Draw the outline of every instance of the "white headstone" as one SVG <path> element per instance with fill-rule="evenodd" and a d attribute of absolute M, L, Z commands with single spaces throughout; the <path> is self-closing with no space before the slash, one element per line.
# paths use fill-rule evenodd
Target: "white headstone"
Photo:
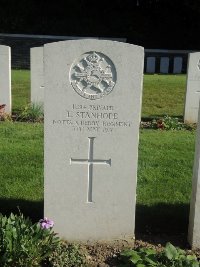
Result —
<path fill-rule="evenodd" d="M 6 104 L 5 105 L 5 112 L 7 113 L 11 113 L 11 52 L 10 47 L 2 45 L 0 45 L 0 105 Z"/>
<path fill-rule="evenodd" d="M 169 71 L 169 58 L 167 57 L 161 57 L 160 64 L 160 73 L 162 73 L 167 74 Z"/>
<path fill-rule="evenodd" d="M 156 60 L 155 57 L 147 57 L 146 74 L 147 73 L 155 73 L 155 64 Z"/>
<path fill-rule="evenodd" d="M 68 240 L 112 240 L 116 238 L 124 238 L 128 239 L 134 237 L 138 146 L 139 128 L 141 104 L 144 52 L 142 47 L 111 41 L 89 40 L 79 40 L 54 43 L 45 45 L 44 51 L 45 63 L 45 176 L 44 211 L 45 216 L 55 221 L 55 229 L 60 235 Z"/>
<path fill-rule="evenodd" d="M 31 102 L 36 104 L 43 105 L 44 103 L 44 70 L 43 53 L 44 47 L 34 47 L 36 48 L 31 48 Z"/>
<path fill-rule="evenodd" d="M 173 73 L 178 74 L 180 74 L 182 71 L 182 65 L 183 61 L 182 57 L 174 57 L 174 58 Z"/>
<path fill-rule="evenodd" d="M 196 248 L 200 249 L 200 110 L 199 112 L 198 123 L 196 141 L 195 151 L 195 155 L 193 171 L 192 190 L 192 194 L 190 206 L 190 212 L 189 225 L 188 238 L 189 242 L 192 247 L 192 248 Z"/>
<path fill-rule="evenodd" d="M 198 114 L 200 95 L 200 52 L 196 52 L 194 53 L 190 53 L 189 56 L 188 60 L 187 79 L 187 84 L 185 101 L 184 120 L 185 123 L 197 123 L 198 119 Z"/>

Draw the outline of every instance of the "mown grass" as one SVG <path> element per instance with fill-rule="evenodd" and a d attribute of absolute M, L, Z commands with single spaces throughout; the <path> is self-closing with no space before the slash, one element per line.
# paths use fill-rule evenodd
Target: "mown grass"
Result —
<path fill-rule="evenodd" d="M 185 93 L 186 87 L 186 75 L 160 75 L 157 74 L 153 75 L 144 75 L 143 95 L 142 112 L 142 117 L 157 117 L 167 115 L 178 117 L 182 117 L 184 110 Z"/>
<path fill-rule="evenodd" d="M 12 70 L 12 100 L 13 112 L 18 112 L 23 109 L 23 107 L 27 105 L 30 101 L 30 71 L 28 70 Z"/>
<path fill-rule="evenodd" d="M 180 117 L 182 118 L 183 115 L 186 83 L 186 75 L 160 75 L 156 74 L 154 75 L 144 75 L 144 79 L 142 109 L 142 117 L 157 117 L 165 115 Z M 12 73 L 13 110 L 15 112 L 21 110 L 30 100 L 30 71 L 26 70 L 13 70 Z"/>
<path fill-rule="evenodd" d="M 136 221 L 136 232 L 168 232 L 173 233 L 186 232 L 187 228 L 191 187 L 192 168 L 193 167 L 195 131 L 170 131 L 148 130 L 140 130 L 140 136 L 138 174 L 137 200 Z M 34 219 L 41 218 L 43 210 L 43 124 L 0 122 L 0 212 L 8 214 L 12 211 L 17 212 L 17 205 L 23 213 L 30 216 Z M 185 85 L 186 79 L 185 75 L 144 75 L 144 81 L 142 115 L 144 117 L 158 117 L 166 114 L 181 117 L 183 113 L 185 93 Z M 19 112 L 30 100 L 30 71 L 13 70 L 12 75 L 13 97 L 13 108 L 14 112 Z"/>
<path fill-rule="evenodd" d="M 11 211 L 17 212 L 17 206 L 19 206 L 22 212 L 25 212 L 33 218 L 41 216 L 42 210 L 41 210 L 43 198 L 43 124 L 19 123 L 12 123 L 0 122 L 0 211 L 7 214 Z"/>
<path fill-rule="evenodd" d="M 192 164 L 193 166 L 195 132 L 185 131 L 170 131 L 148 130 L 140 130 L 140 137 L 138 173 L 137 201 L 136 228 L 138 232 L 144 231 L 161 232 L 186 232 L 188 219 L 189 207 L 189 202 L 191 190 Z M 1 161 L 0 168 L 0 210 L 4 213 L 8 213 L 12 210 L 16 210 L 17 204 L 21 211 L 35 219 L 42 215 L 43 187 L 43 124 L 19 123 L 0 123 L 0 157 Z"/>
<path fill-rule="evenodd" d="M 177 131 L 143 130 L 141 130 L 140 135 L 138 174 L 137 201 L 136 228 L 137 231 L 164 232 L 172 233 L 187 232 L 188 221 L 189 217 L 189 205 L 191 192 L 192 172 L 194 158 L 195 136 L 195 132 L 185 131 L 186 130 Z"/>

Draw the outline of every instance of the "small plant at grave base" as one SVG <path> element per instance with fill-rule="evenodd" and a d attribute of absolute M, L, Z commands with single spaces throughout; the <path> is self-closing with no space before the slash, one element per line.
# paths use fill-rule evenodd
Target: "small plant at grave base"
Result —
<path fill-rule="evenodd" d="M 15 266 L 25 267 L 29 266 L 33 267 L 37 267 L 41 266 L 42 261 L 46 260 L 50 254 L 54 251 L 60 240 L 56 235 L 50 228 L 41 227 L 41 223 L 32 224 L 29 218 L 24 218 L 22 214 L 18 215 L 14 215 L 12 214 L 8 217 L 4 216 L 0 214 L 0 266 L 3 267 L 17 267 Z"/>
<path fill-rule="evenodd" d="M 52 228 L 54 226 L 54 222 L 51 220 L 47 218 L 43 218 L 45 219 L 40 219 L 39 222 L 40 226 L 42 227 L 40 228 L 47 229 Z"/>
<path fill-rule="evenodd" d="M 157 262 L 157 254 L 155 250 L 146 248 L 141 248 L 137 250 L 126 250 L 122 252 L 121 252 L 120 256 L 122 263 L 119 267 L 125 267 L 134 266 L 138 267 L 155 266 L 159 266 Z"/>
<path fill-rule="evenodd" d="M 178 118 L 171 117 L 167 115 L 162 118 L 156 120 L 156 119 L 153 120 L 151 124 L 151 128 L 163 130 L 180 130 L 189 128 L 185 125 L 185 124 L 178 121 Z"/>
<path fill-rule="evenodd" d="M 61 242 L 60 242 L 48 259 L 48 266 L 51 267 L 81 267 L 86 266 L 85 255 L 82 253 L 78 244 L 67 244 L 63 241 Z"/>
<path fill-rule="evenodd" d="M 5 112 L 5 109 L 6 105 L 4 104 L 0 104 L 0 121 L 12 121 L 11 115 Z"/>
<path fill-rule="evenodd" d="M 136 250 L 129 250 L 123 251 L 120 255 L 122 263 L 122 264 L 117 267 L 199 267 L 200 265 L 195 255 L 186 255 L 185 251 L 175 247 L 170 243 L 167 243 L 166 246 L 162 252 L 156 252 L 156 250 L 147 248 L 140 248 Z"/>
<path fill-rule="evenodd" d="M 21 112 L 18 117 L 18 120 L 22 121 L 39 122 L 43 121 L 43 115 L 44 117 L 43 110 L 43 105 L 41 104 L 31 103 L 26 106 L 25 107 Z"/>
<path fill-rule="evenodd" d="M 164 250 L 161 254 L 160 256 L 160 260 L 164 266 L 185 267 L 199 267 L 200 265 L 198 261 L 197 262 L 197 257 L 194 255 L 186 255 L 186 253 L 185 251 L 175 247 L 170 243 L 168 242 Z"/>

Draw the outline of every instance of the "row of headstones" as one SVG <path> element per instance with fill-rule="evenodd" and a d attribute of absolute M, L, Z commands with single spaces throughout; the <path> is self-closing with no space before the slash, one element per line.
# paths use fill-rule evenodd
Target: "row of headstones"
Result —
<path fill-rule="evenodd" d="M 185 123 L 197 123 L 200 94 L 200 53 L 191 53 L 189 56 L 188 66 L 187 85 L 185 101 L 185 105 L 184 118 Z M 44 67 L 43 60 L 43 47 L 31 48 L 31 101 L 35 103 L 44 103 L 44 73 L 43 75 L 44 70 L 43 65 Z M 169 58 L 165 57 L 166 58 L 161 58 L 161 68 L 163 73 L 168 73 L 167 69 L 164 70 L 169 62 Z M 177 57 L 174 61 L 174 67 L 177 72 L 182 63 L 182 57 Z M 155 63 L 155 57 L 149 57 L 149 59 Z M 147 69 L 149 62 L 147 58 Z M 154 72 L 152 68 L 153 73 Z"/>
<path fill-rule="evenodd" d="M 182 73 L 183 61 L 183 59 L 184 58 L 176 56 L 178 57 L 174 57 L 173 62 L 173 72 L 174 74 L 178 74 Z M 169 57 L 161 57 L 160 60 L 160 70 L 159 72 L 164 74 L 168 74 L 169 72 L 169 67 L 170 61 Z M 156 71 L 156 57 L 147 57 L 146 69 L 146 73 L 155 73 Z"/>
<path fill-rule="evenodd" d="M 44 71 L 42 76 L 44 89 L 44 145 L 44 215 L 55 221 L 55 230 L 62 237 L 68 240 L 86 241 L 124 239 L 128 240 L 134 238 L 138 150 L 139 128 L 141 112 L 142 84 L 143 76 L 144 48 L 130 44 L 110 41 L 88 40 L 80 40 L 76 41 L 66 41 L 44 45 L 44 57 L 41 53 L 42 63 L 42 71 L 44 62 Z M 189 239 L 193 247 L 200 247 L 200 206 L 199 188 L 200 174 L 199 170 L 200 150 L 199 138 L 197 139 L 196 154 L 194 168 L 193 191 L 190 216 Z M 200 139 L 200 125 L 198 130 Z"/>
<path fill-rule="evenodd" d="M 198 110 L 200 90 L 199 88 L 200 84 L 200 53 L 191 53 L 189 56 L 187 82 L 187 87 L 185 101 L 184 121 L 187 123 L 196 123 L 198 118 Z M 31 102 L 43 104 L 44 100 L 44 80 L 43 47 L 31 48 Z M 9 113 L 11 112 L 11 74 L 10 70 L 11 66 L 10 59 L 10 48 L 6 46 L 0 46 L 0 65 L 1 69 L 0 74 L 0 104 L 6 104 L 5 110 Z M 155 57 L 147 57 L 147 72 L 154 72 L 152 66 L 156 67 L 155 66 Z M 182 57 L 175 57 L 174 62 L 174 68 L 177 72 L 182 62 Z M 161 64 L 163 73 L 165 73 L 166 67 L 169 63 L 169 58 L 165 57 L 161 59 Z"/>

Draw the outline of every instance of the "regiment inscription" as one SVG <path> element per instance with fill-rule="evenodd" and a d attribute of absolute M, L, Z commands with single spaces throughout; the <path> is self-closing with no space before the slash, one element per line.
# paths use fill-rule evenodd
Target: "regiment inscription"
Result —
<path fill-rule="evenodd" d="M 124 128 L 131 127 L 133 122 L 129 120 L 122 120 L 120 114 L 117 110 L 113 105 L 84 104 L 86 105 L 71 104 L 71 109 L 65 109 L 63 118 L 55 119 L 52 120 L 52 124 L 55 126 L 64 126 L 69 128 L 70 130 L 75 131 L 93 133 L 91 132 L 111 133 L 115 132 L 119 129 Z"/>

